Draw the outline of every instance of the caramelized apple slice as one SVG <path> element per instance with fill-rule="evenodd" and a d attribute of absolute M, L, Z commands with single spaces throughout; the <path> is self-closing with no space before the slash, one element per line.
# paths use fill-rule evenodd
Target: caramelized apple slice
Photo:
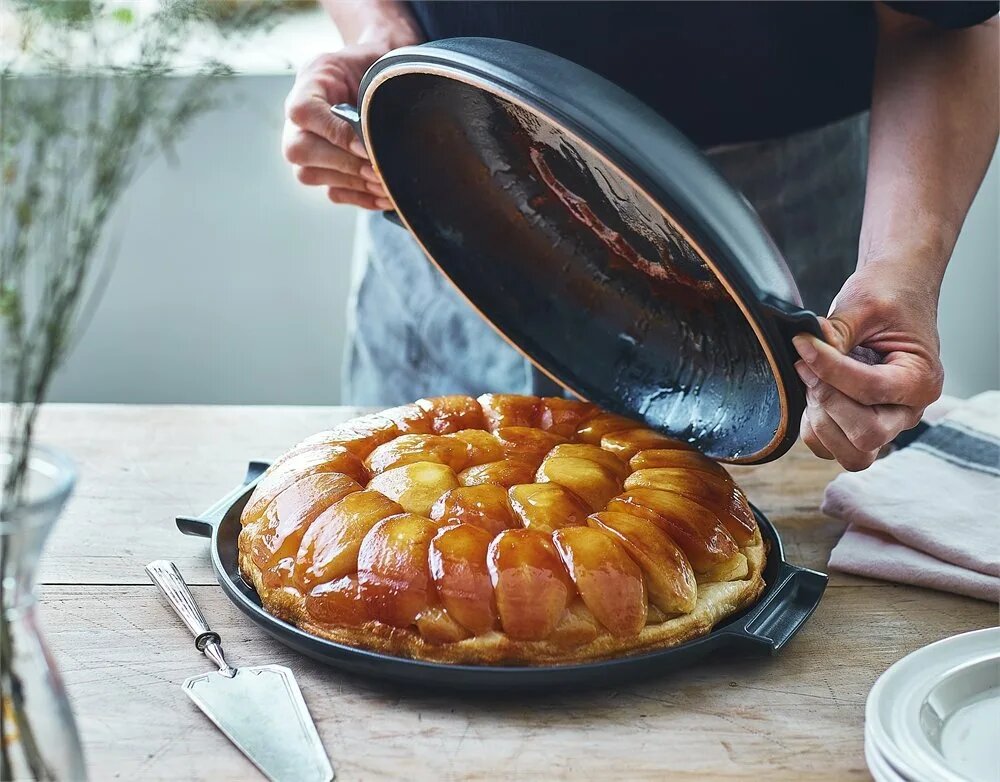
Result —
<path fill-rule="evenodd" d="M 426 412 L 431 420 L 433 433 L 441 435 L 468 429 L 483 429 L 486 424 L 482 409 L 476 399 L 470 396 L 460 395 L 447 395 L 436 397 L 426 398 L 417 400 L 416 405 Z"/>
<path fill-rule="evenodd" d="M 641 570 L 614 538 L 597 527 L 568 527 L 553 532 L 553 541 L 583 601 L 598 620 L 612 635 L 620 637 L 635 635 L 645 626 L 647 614 L 647 597 Z"/>
<path fill-rule="evenodd" d="M 589 444 L 566 443 L 558 445 L 549 452 L 549 456 L 553 457 L 560 456 L 576 457 L 590 460 L 602 465 L 614 473 L 617 478 L 622 481 L 630 475 L 632 471 L 627 464 L 614 454 L 595 445 Z"/>
<path fill-rule="evenodd" d="M 503 630 L 512 638 L 518 640 L 543 640 L 553 632 L 575 591 L 573 584 L 561 561 L 549 535 L 531 529 L 505 530 L 489 546 L 488 562 Z"/>
<path fill-rule="evenodd" d="M 482 430 L 469 429 L 460 431 L 447 435 L 449 439 L 454 438 L 468 444 L 469 448 L 466 466 L 471 467 L 503 459 L 503 449 L 499 442 L 493 434 Z"/>
<path fill-rule="evenodd" d="M 748 501 L 742 490 L 733 482 L 732 490 L 725 508 L 719 515 L 720 519 L 730 534 L 740 546 L 747 546 L 755 539 L 757 532 L 757 524 L 756 519 Z"/>
<path fill-rule="evenodd" d="M 460 524 L 439 530 L 430 543 L 429 556 L 430 569 L 440 601 L 452 619 L 474 634 L 480 634 L 499 628 L 499 622 L 494 595 L 494 589 L 487 564 L 487 552 L 493 536 L 481 529 L 467 524 Z"/>
<path fill-rule="evenodd" d="M 280 589 L 288 585 L 292 582 L 292 578 L 295 562 L 295 557 L 284 557 L 274 562 L 261 571 L 261 576 L 264 586 L 269 589 Z"/>
<path fill-rule="evenodd" d="M 484 413 L 487 426 L 492 431 L 508 426 L 534 427 L 538 422 L 541 403 L 538 397 L 525 395 L 503 394 L 483 394 L 477 399 Z"/>
<path fill-rule="evenodd" d="M 604 510 L 609 511 L 620 512 L 629 514 L 643 518 L 664 529 L 666 528 L 666 523 L 662 516 L 647 506 L 639 504 L 640 500 L 634 499 L 632 491 L 611 499 Z M 636 492 L 653 491 L 654 490 L 633 490 Z"/>
<path fill-rule="evenodd" d="M 539 424 L 541 428 L 567 438 L 572 438 L 581 424 L 586 420 L 600 412 L 598 407 L 590 403 L 558 397 L 543 397 L 540 401 L 540 409 Z"/>
<path fill-rule="evenodd" d="M 274 498 L 294 482 L 307 475 L 323 473 L 339 473 L 347 475 L 359 483 L 364 484 L 368 479 L 368 474 L 361 460 L 342 446 L 315 445 L 293 451 L 291 455 L 283 457 L 269 467 L 255 488 L 241 516 L 241 522 L 244 526 L 256 522 Z"/>
<path fill-rule="evenodd" d="M 671 492 L 642 488 L 630 490 L 608 503 L 608 511 L 620 510 L 649 518 L 646 514 L 636 512 L 633 508 L 638 506 L 654 512 L 655 516 L 652 520 L 670 536 L 682 549 L 696 572 L 703 572 L 726 561 L 738 553 L 738 547 L 715 513 L 684 496 Z"/>
<path fill-rule="evenodd" d="M 731 482 L 706 472 L 677 468 L 649 468 L 635 471 L 625 482 L 625 489 L 648 488 L 674 492 L 688 497 L 698 502 L 707 501 L 716 507 L 731 495 Z"/>
<path fill-rule="evenodd" d="M 638 422 L 626 417 L 606 412 L 602 412 L 583 421 L 577 430 L 577 438 L 582 442 L 599 446 L 603 437 L 609 433 L 636 428 Z"/>
<path fill-rule="evenodd" d="M 508 491 L 511 508 L 523 527 L 545 532 L 551 532 L 564 526 L 584 525 L 591 510 L 577 495 L 557 483 L 531 483 L 512 486 Z"/>
<path fill-rule="evenodd" d="M 668 535 L 648 520 L 623 513 L 606 511 L 594 514 L 589 519 L 589 523 L 613 535 L 624 547 L 627 552 L 643 571 L 650 602 L 667 614 L 690 613 L 695 607 L 697 600 L 697 587 L 694 574 L 688 561 L 681 550 Z"/>
<path fill-rule="evenodd" d="M 755 519 L 743 493 L 733 482 L 709 473 L 675 468 L 652 468 L 635 471 L 624 483 L 626 489 L 645 487 L 675 492 L 691 499 L 715 513 L 726 528 L 742 546 L 753 538 L 756 527 Z"/>
<path fill-rule="evenodd" d="M 445 493 L 456 487 L 458 483 L 455 473 L 450 467 L 432 462 L 420 461 L 392 468 L 372 478 L 368 488 L 381 493 L 400 504 L 406 512 L 427 516 L 435 502 Z"/>
<path fill-rule="evenodd" d="M 730 559 L 704 572 L 696 574 L 699 583 L 725 582 L 745 579 L 749 573 L 749 562 L 743 553 L 738 553 Z"/>
<path fill-rule="evenodd" d="M 373 414 L 360 417 L 311 436 L 302 442 L 299 446 L 320 443 L 342 445 L 361 459 L 365 458 L 376 447 L 396 437 L 400 432 L 396 424 L 383 416 Z"/>
<path fill-rule="evenodd" d="M 341 626 L 354 627 L 362 625 L 370 619 L 365 602 L 361 597 L 359 581 L 355 573 L 333 581 L 321 584 L 310 591 L 305 598 L 305 607 L 310 616 L 319 623 Z"/>
<path fill-rule="evenodd" d="M 339 469 L 335 470 L 349 475 L 360 482 L 367 481 L 368 476 L 361 459 L 357 457 L 342 445 L 326 443 L 304 444 L 297 445 L 279 456 L 269 467 L 265 473 L 265 478 L 270 475 L 283 469 L 285 464 L 290 461 L 298 462 L 301 467 L 295 468 L 295 472 L 301 472 L 301 468 L 313 463 L 331 463 Z"/>
<path fill-rule="evenodd" d="M 578 647 L 590 642 L 603 633 L 604 629 L 579 597 L 571 601 L 559 622 L 549 637 L 549 641 L 561 647 L 570 648 Z"/>
<path fill-rule="evenodd" d="M 460 440 L 436 435 L 422 434 L 410 434 L 400 436 L 389 442 L 375 448 L 365 461 L 365 465 L 373 476 L 392 468 L 420 461 L 432 462 L 446 465 L 457 472 L 466 466 L 471 448 L 468 444 Z"/>
<path fill-rule="evenodd" d="M 674 468 L 689 469 L 713 474 L 724 480 L 732 482 L 731 478 L 726 470 L 720 465 L 695 450 L 669 449 L 657 448 L 638 452 L 629 460 L 629 465 L 633 471 L 654 468 Z"/>
<path fill-rule="evenodd" d="M 656 431 L 646 428 L 636 428 L 607 434 L 601 439 L 601 447 L 616 454 L 624 460 L 628 460 L 640 451 L 651 449 L 669 449 L 694 450 L 691 445 L 668 437 Z"/>
<path fill-rule="evenodd" d="M 565 442 L 565 438 L 553 433 L 543 431 L 535 428 L 511 426 L 497 429 L 495 435 L 503 450 L 505 458 L 526 461 L 536 468 L 550 451 L 559 444 Z"/>
<path fill-rule="evenodd" d="M 434 594 L 428 559 L 429 543 L 439 528 L 429 519 L 410 513 L 387 517 L 376 524 L 363 539 L 358 558 L 358 579 L 368 615 L 377 620 L 396 627 L 407 627 L 413 625 L 420 614 L 430 607 Z"/>
<path fill-rule="evenodd" d="M 579 496 L 594 511 L 603 509 L 611 498 L 621 491 L 621 483 L 613 472 L 599 463 L 578 457 L 550 456 L 543 461 L 536 474 L 536 480 L 541 483 L 550 481 L 564 486 Z"/>
<path fill-rule="evenodd" d="M 431 509 L 430 518 L 441 525 L 468 524 L 479 528 L 490 534 L 491 538 L 505 529 L 518 526 L 512 515 L 506 490 L 501 486 L 493 484 L 482 484 L 473 486 L 461 486 L 450 491 L 440 497 Z"/>
<path fill-rule="evenodd" d="M 347 495 L 320 514 L 305 533 L 300 544 L 295 569 L 295 582 L 303 593 L 308 593 L 316 585 L 341 578 L 356 571 L 358 554 L 363 539 L 375 524 L 387 517 L 403 513 L 403 508 L 377 491 L 366 490 Z"/>
<path fill-rule="evenodd" d="M 412 403 L 395 407 L 382 411 L 379 415 L 390 420 L 397 426 L 399 433 L 404 434 L 433 434 L 433 424 L 432 417 L 416 403 Z"/>
<path fill-rule="evenodd" d="M 534 478 L 534 467 L 529 463 L 519 460 L 508 459 L 488 463 L 468 468 L 459 474 L 459 482 L 464 486 L 474 486 L 488 483 L 507 488 L 515 484 L 531 482 Z"/>
<path fill-rule="evenodd" d="M 470 637 L 471 635 L 462 625 L 455 621 L 444 608 L 438 605 L 434 605 L 421 612 L 416 619 L 417 628 L 423 640 L 432 644 L 454 643 Z"/>
<path fill-rule="evenodd" d="M 257 566 L 264 569 L 281 558 L 295 555 L 305 532 L 319 514 L 331 505 L 347 495 L 363 489 L 358 483 L 348 476 L 336 473 L 322 473 L 304 476 L 290 485 L 269 504 L 258 522 L 258 533 L 254 538 L 251 548 L 251 557 Z"/>

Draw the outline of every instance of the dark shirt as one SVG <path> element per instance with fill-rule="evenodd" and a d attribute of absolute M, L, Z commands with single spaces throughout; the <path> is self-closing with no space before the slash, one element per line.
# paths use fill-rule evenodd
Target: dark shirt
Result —
<path fill-rule="evenodd" d="M 555 53 L 597 72 L 647 103 L 701 146 L 774 138 L 827 124 L 870 107 L 876 36 L 874 5 L 866 2 L 426 2 L 414 0 L 410 5 L 429 40 L 465 36 L 483 36 L 518 41 Z M 958 28 L 980 23 L 997 13 L 999 2 L 897 2 L 889 5 L 945 28 Z"/>

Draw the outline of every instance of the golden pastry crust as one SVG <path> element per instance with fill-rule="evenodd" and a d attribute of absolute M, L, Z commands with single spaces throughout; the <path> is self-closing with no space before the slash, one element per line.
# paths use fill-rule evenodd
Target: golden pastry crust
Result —
<path fill-rule="evenodd" d="M 419 660 L 480 665 L 551 665 L 599 660 L 675 645 L 710 632 L 715 624 L 753 604 L 761 594 L 767 550 L 745 498 L 725 470 L 682 444 L 583 402 L 513 395 L 485 395 L 478 400 L 460 396 L 428 399 L 356 420 L 309 438 L 276 461 L 246 504 L 239 544 L 239 570 L 257 591 L 266 610 L 312 634 L 346 645 Z"/>

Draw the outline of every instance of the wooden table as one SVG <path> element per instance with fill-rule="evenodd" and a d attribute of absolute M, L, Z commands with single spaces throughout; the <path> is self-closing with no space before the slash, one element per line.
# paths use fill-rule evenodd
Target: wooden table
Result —
<path fill-rule="evenodd" d="M 236 665 L 278 662 L 293 667 L 340 780 L 395 778 L 461 779 L 710 778 L 868 778 L 863 756 L 863 702 L 876 677 L 902 655 L 944 636 L 996 624 L 996 608 L 984 602 L 835 574 L 815 615 L 778 658 L 706 663 L 656 680 L 600 692 L 531 698 L 465 696 L 416 691 L 354 678 L 314 663 L 269 639 L 232 607 L 212 578 L 205 540 L 179 535 L 173 517 L 200 511 L 241 479 L 248 459 L 274 456 L 302 437 L 356 413 L 348 408 L 91 406 L 54 404 L 45 411 L 39 438 L 72 454 L 81 471 L 76 493 L 48 547 L 40 573 L 43 626 L 70 693 L 83 738 L 92 780 L 239 780 L 259 778 L 253 768 L 182 694 L 178 684 L 208 666 L 143 572 L 143 564 L 161 557 L 176 561 Z M 837 469 L 798 447 L 777 463 L 734 471 L 749 495 L 779 527 L 791 562 L 822 570 L 843 526 L 817 512 L 821 492 Z"/>

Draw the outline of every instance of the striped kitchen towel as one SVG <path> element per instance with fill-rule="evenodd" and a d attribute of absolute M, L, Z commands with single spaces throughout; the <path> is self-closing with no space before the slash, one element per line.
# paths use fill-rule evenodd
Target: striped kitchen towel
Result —
<path fill-rule="evenodd" d="M 957 593 L 991 601 L 1000 600 L 1000 392 L 991 390 L 965 402 L 937 405 L 938 418 L 907 446 L 893 452 L 862 472 L 840 474 L 826 489 L 821 510 L 850 524 L 830 556 L 829 567 L 845 572 Z"/>

